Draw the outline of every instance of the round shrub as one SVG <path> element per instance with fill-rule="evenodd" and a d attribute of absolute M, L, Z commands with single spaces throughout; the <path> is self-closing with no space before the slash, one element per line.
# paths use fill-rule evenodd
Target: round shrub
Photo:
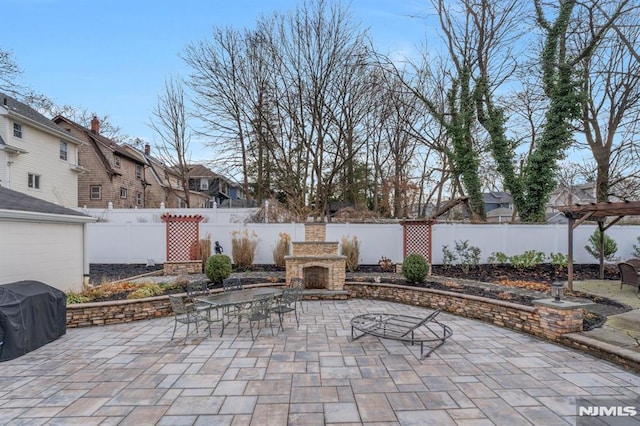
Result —
<path fill-rule="evenodd" d="M 231 261 L 229 257 L 223 254 L 216 254 L 209 257 L 206 263 L 205 268 L 205 273 L 209 280 L 215 284 L 221 284 L 223 280 L 227 278 L 231 275 L 232 271 L 232 266 Z"/>
<path fill-rule="evenodd" d="M 430 266 L 426 260 L 422 255 L 418 254 L 411 254 L 405 258 L 402 267 L 402 271 L 403 275 L 409 282 L 414 283 L 420 283 L 424 281 L 429 273 Z"/>

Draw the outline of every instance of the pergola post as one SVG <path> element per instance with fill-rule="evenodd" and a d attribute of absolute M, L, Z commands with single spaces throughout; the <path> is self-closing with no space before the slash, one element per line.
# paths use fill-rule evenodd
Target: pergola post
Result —
<path fill-rule="evenodd" d="M 626 201 L 622 202 L 608 202 L 594 203 L 583 205 L 578 204 L 559 207 L 559 211 L 563 213 L 568 219 L 568 288 L 573 289 L 573 229 L 588 220 L 593 221 L 597 221 L 600 232 L 599 250 L 600 252 L 600 267 L 599 278 L 604 280 L 604 232 L 627 215 L 636 215 L 640 214 L 640 201 Z M 606 218 L 615 216 L 615 219 L 605 225 Z"/>
<path fill-rule="evenodd" d="M 568 263 L 567 267 L 568 281 L 568 289 L 573 291 L 573 237 L 574 221 L 573 216 L 568 216 Z"/>

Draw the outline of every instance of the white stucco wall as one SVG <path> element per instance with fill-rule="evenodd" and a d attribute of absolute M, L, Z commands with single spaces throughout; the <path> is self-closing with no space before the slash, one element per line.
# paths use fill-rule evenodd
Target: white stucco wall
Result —
<path fill-rule="evenodd" d="M 52 223 L 29 221 L 0 220 L 0 284 L 24 280 L 36 280 L 57 288 L 63 291 L 74 290 L 78 291 L 82 289 L 83 275 L 83 242 L 84 236 L 82 223 Z"/>

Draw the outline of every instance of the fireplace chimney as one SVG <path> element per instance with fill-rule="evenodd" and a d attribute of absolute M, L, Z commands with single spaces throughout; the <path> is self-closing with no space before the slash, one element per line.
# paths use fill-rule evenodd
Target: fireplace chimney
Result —
<path fill-rule="evenodd" d="M 91 121 L 91 132 L 95 134 L 99 134 L 100 132 L 100 123 L 97 117 L 97 116 L 94 115 Z"/>
<path fill-rule="evenodd" d="M 149 156 L 150 154 L 151 149 L 150 144 L 146 143 L 144 149 L 145 155 Z"/>

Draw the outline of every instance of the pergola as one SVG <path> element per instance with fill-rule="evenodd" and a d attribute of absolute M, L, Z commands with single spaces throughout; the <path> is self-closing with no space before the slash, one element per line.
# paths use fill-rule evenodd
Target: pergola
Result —
<path fill-rule="evenodd" d="M 605 202 L 580 205 L 579 204 L 559 207 L 559 211 L 563 213 L 568 219 L 568 288 L 573 290 L 573 230 L 578 226 L 586 221 L 597 221 L 600 232 L 600 237 L 599 257 L 600 267 L 599 278 L 604 280 L 604 234 L 606 230 L 624 217 L 630 215 L 640 215 L 640 201 L 626 201 L 622 202 Z M 608 217 L 615 217 L 610 222 L 606 222 Z"/>

